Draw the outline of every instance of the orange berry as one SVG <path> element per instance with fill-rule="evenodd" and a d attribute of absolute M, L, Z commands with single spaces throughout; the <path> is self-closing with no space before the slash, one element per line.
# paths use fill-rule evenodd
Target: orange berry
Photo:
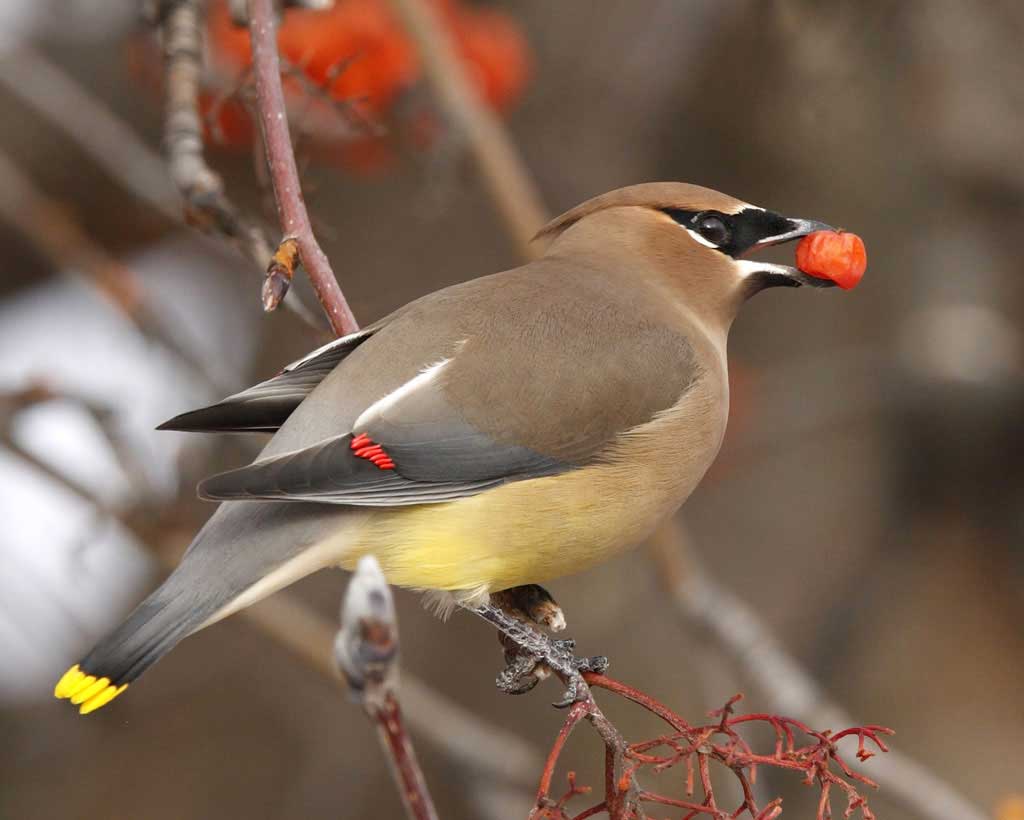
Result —
<path fill-rule="evenodd" d="M 866 269 L 867 262 L 865 245 L 860 237 L 852 233 L 840 231 L 818 231 L 803 237 L 796 248 L 796 261 L 798 269 L 814 277 L 830 280 L 843 289 L 851 289 L 859 283 Z"/>

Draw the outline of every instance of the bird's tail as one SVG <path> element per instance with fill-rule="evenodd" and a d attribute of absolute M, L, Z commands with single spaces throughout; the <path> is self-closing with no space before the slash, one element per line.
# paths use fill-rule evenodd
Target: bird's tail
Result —
<path fill-rule="evenodd" d="M 251 502 L 232 502 L 222 505 L 193 542 L 176 571 L 129 615 L 126 621 L 62 676 L 54 690 L 55 697 L 71 700 L 85 715 L 107 704 L 186 636 L 332 562 L 334 545 L 353 517 L 345 508 L 327 505 L 312 516 L 304 505 Z"/>
<path fill-rule="evenodd" d="M 70 699 L 71 703 L 80 706 L 80 714 L 87 714 L 108 703 L 122 692 L 150 666 L 168 652 L 197 625 L 198 613 L 183 611 L 180 601 L 162 599 L 163 586 L 135 609 L 125 622 L 92 649 L 84 659 L 67 671 L 57 684 L 54 691 L 55 697 Z"/>

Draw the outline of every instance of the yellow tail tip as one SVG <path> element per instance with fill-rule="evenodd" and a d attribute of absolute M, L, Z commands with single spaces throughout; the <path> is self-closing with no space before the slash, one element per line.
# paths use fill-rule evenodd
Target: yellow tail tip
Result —
<path fill-rule="evenodd" d="M 100 708 L 108 703 L 115 698 L 128 687 L 128 684 L 123 684 L 119 686 L 109 685 L 97 694 L 95 694 L 83 703 L 80 707 L 80 714 L 85 715 L 90 713 Z"/>
<path fill-rule="evenodd" d="M 98 678 L 85 672 L 76 664 L 65 673 L 55 686 L 54 695 L 60 699 L 70 699 L 72 704 L 80 706 L 80 714 L 88 714 L 105 705 L 127 688 L 128 684 L 115 685 L 106 677 Z"/>
<path fill-rule="evenodd" d="M 86 676 L 80 669 L 77 663 L 69 669 L 61 678 L 56 685 L 54 691 L 54 696 L 60 699 L 68 698 L 77 690 L 79 682 L 83 680 Z"/>

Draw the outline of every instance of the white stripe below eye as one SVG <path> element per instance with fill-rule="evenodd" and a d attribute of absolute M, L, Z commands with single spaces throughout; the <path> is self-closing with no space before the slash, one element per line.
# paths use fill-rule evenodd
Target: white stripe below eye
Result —
<path fill-rule="evenodd" d="M 773 273 L 787 276 L 791 276 L 795 273 L 795 269 L 789 266 L 779 264 L 760 262 L 753 260 L 736 260 L 734 264 L 741 277 L 744 278 L 757 273 Z"/>
<path fill-rule="evenodd" d="M 356 432 L 362 432 L 372 418 L 381 415 L 418 389 L 424 387 L 436 379 L 451 360 L 446 358 L 426 368 L 414 377 L 366 408 L 355 421 L 352 429 Z"/>
<path fill-rule="evenodd" d="M 717 250 L 719 246 L 714 244 L 695 231 L 685 227 L 686 226 L 682 226 L 692 238 L 704 246 Z"/>

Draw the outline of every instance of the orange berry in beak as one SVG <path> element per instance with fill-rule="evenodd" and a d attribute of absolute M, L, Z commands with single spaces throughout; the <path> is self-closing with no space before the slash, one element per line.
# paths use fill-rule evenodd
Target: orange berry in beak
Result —
<path fill-rule="evenodd" d="M 818 231 L 805 236 L 796 247 L 796 261 L 798 269 L 807 274 L 818 278 L 827 279 L 844 289 L 851 289 L 859 283 L 866 269 L 867 262 L 865 244 L 857 234 L 840 231 Z"/>

